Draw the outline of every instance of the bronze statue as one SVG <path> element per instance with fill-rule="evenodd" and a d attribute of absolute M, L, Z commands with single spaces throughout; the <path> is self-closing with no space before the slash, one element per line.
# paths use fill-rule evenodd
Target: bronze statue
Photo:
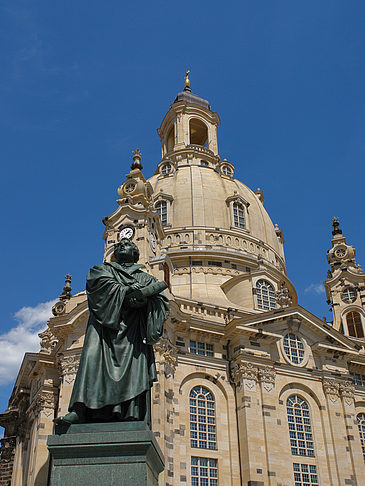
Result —
<path fill-rule="evenodd" d="M 137 246 L 125 237 L 113 248 L 116 261 L 92 267 L 88 273 L 86 286 L 90 315 L 86 331 L 84 345 L 69 407 L 69 413 L 55 420 L 56 423 L 72 424 L 77 423 L 122 420 L 145 420 L 149 412 L 149 394 L 153 381 L 156 381 L 156 372 L 152 345 L 159 340 L 163 331 L 163 325 L 168 315 L 168 301 L 162 292 L 168 285 L 140 269 L 144 265 L 137 265 L 139 254 Z"/>

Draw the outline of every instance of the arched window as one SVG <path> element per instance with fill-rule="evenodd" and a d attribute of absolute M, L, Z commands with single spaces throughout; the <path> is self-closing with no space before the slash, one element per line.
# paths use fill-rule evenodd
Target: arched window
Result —
<path fill-rule="evenodd" d="M 349 337 L 350 336 L 359 338 L 363 338 L 364 336 L 363 328 L 360 315 L 359 312 L 353 311 L 346 313 L 346 319 L 348 330 Z"/>
<path fill-rule="evenodd" d="M 208 130 L 206 125 L 201 120 L 197 119 L 191 119 L 189 123 L 190 133 L 190 144 L 203 146 L 207 146 L 206 145 L 208 141 Z"/>
<path fill-rule="evenodd" d="M 292 455 L 307 456 L 314 457 L 314 449 L 313 438 L 310 419 L 309 408 L 307 402 L 305 401 L 297 395 L 292 395 L 287 400 L 287 413 L 290 439 L 291 451 Z"/>
<path fill-rule="evenodd" d="M 365 462 L 365 413 L 359 413 L 357 416 L 357 422 L 360 438 L 360 439 L 362 450 L 364 460 Z"/>
<path fill-rule="evenodd" d="M 234 226 L 240 228 L 245 228 L 244 206 L 241 203 L 235 202 L 233 204 L 233 210 Z"/>
<path fill-rule="evenodd" d="M 268 310 L 272 310 L 276 308 L 276 301 L 275 292 L 273 286 L 268 282 L 262 279 L 259 279 L 256 284 L 256 288 L 257 304 L 260 309 Z"/>
<path fill-rule="evenodd" d="M 167 202 L 165 201 L 160 201 L 155 204 L 155 208 L 157 211 L 161 219 L 162 225 L 162 226 L 166 226 L 167 224 Z"/>
<path fill-rule="evenodd" d="M 200 386 L 195 386 L 190 393 L 190 431 L 191 447 L 210 449 L 216 449 L 216 436 L 215 413 L 215 402 L 212 393 L 204 387 Z"/>
<path fill-rule="evenodd" d="M 168 133 L 166 144 L 167 152 L 168 152 L 172 151 L 174 147 L 175 141 L 174 125 L 173 124 Z"/>

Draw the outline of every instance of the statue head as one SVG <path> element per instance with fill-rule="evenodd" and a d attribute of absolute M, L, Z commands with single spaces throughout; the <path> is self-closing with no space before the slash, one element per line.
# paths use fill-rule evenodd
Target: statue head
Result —
<path fill-rule="evenodd" d="M 136 263 L 139 258 L 139 250 L 137 246 L 133 242 L 127 238 L 122 238 L 118 243 L 114 245 L 114 254 L 115 258 L 118 263 Z"/>

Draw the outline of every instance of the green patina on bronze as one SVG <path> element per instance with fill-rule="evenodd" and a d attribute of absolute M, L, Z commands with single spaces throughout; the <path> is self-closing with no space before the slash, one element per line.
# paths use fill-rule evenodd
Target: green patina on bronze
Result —
<path fill-rule="evenodd" d="M 148 392 L 156 378 L 156 372 L 152 345 L 162 336 L 164 323 L 168 314 L 168 299 L 160 292 L 167 287 L 166 282 L 160 282 L 154 277 L 141 270 L 142 266 L 135 263 L 138 258 L 138 249 L 131 241 L 124 239 L 115 247 L 116 262 L 105 263 L 91 268 L 87 277 L 87 292 L 90 315 L 86 331 L 83 350 L 69 406 L 70 414 L 58 420 L 71 423 L 103 419 L 142 420 L 148 408 Z"/>

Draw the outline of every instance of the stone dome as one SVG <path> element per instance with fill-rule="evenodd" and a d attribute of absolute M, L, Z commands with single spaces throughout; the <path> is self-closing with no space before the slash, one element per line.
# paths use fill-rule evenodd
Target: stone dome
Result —
<path fill-rule="evenodd" d="M 292 298 L 296 299 L 295 289 L 287 279 L 283 246 L 284 242 L 282 233 L 278 227 L 274 226 L 263 204 L 264 198 L 261 189 L 254 192 L 241 182 L 234 178 L 234 165 L 219 156 L 218 148 L 217 129 L 220 123 L 219 115 L 211 110 L 209 102 L 186 90 L 178 95 L 165 116 L 158 131 L 161 139 L 162 158 L 153 177 L 149 179 L 152 196 L 152 205 L 160 217 L 164 237 L 160 243 L 162 251 L 170 265 L 172 290 L 176 296 L 212 305 L 221 305 L 228 308 L 234 305 L 251 313 L 266 308 L 255 298 L 257 286 L 263 282 L 273 298 L 280 287 L 287 284 Z"/>
<path fill-rule="evenodd" d="M 261 191 L 255 193 L 241 182 L 228 175 L 224 175 L 223 171 L 233 174 L 233 166 L 227 161 L 221 162 L 217 165 L 193 156 L 188 164 L 182 160 L 174 165 L 171 161 L 162 161 L 155 175 L 149 179 L 153 189 L 155 204 L 159 201 L 166 201 L 167 213 L 167 221 L 165 229 L 168 236 L 184 229 L 193 228 L 201 228 L 205 232 L 209 231 L 209 238 L 204 241 L 200 238 L 194 245 L 217 243 L 217 239 L 222 234 L 222 245 L 236 251 L 242 250 L 244 254 L 250 253 L 268 260 L 273 264 L 281 264 L 283 271 L 285 265 L 282 234 L 278 228 L 274 226 L 263 204 L 263 196 Z M 241 223 L 243 227 L 237 226 L 237 214 L 235 219 L 233 204 L 243 211 Z M 219 231 L 220 235 L 214 233 Z"/>

